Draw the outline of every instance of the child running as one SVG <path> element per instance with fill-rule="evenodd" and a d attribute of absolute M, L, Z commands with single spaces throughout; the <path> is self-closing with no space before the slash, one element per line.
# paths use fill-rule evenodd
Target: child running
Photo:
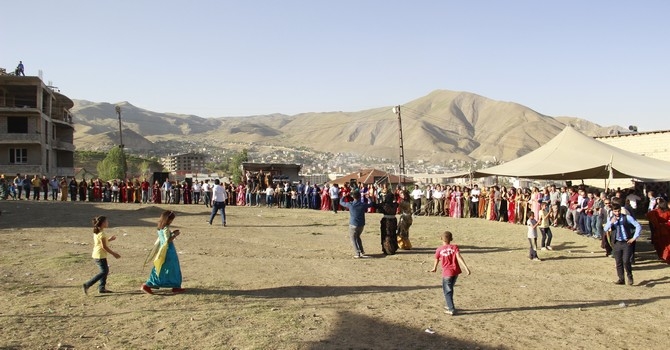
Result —
<path fill-rule="evenodd" d="M 470 275 L 470 271 L 460 253 L 458 246 L 450 243 L 453 241 L 453 235 L 449 230 L 442 233 L 441 237 L 443 245 L 436 250 L 435 255 L 435 263 L 433 269 L 427 272 L 435 272 L 441 261 L 442 273 L 442 287 L 446 303 L 446 313 L 453 316 L 456 312 L 453 300 L 454 288 L 455 283 L 459 274 L 461 274 L 461 266 L 465 270 L 466 275 Z"/>
<path fill-rule="evenodd" d="M 108 245 L 108 242 L 115 240 L 117 236 L 113 236 L 108 239 L 103 230 L 109 226 L 109 222 L 105 216 L 98 216 L 93 219 L 93 234 L 94 244 L 92 256 L 101 271 L 87 282 L 83 284 L 83 290 L 86 295 L 90 287 L 100 280 L 98 292 L 101 293 L 110 293 L 112 292 L 106 289 L 106 282 L 109 271 L 107 260 L 107 252 L 117 259 L 121 256 L 110 249 Z"/>
<path fill-rule="evenodd" d="M 534 216 L 534 212 L 530 211 L 528 214 L 527 227 L 528 227 L 527 236 L 530 246 L 529 255 L 529 260 L 536 261 L 541 261 L 537 254 L 537 228 L 538 224 L 537 220 L 535 220 Z"/>

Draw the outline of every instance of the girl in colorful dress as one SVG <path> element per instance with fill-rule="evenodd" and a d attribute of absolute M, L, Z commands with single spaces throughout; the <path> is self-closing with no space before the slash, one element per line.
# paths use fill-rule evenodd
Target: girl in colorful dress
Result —
<path fill-rule="evenodd" d="M 149 294 L 154 294 L 152 289 L 165 288 L 171 288 L 173 293 L 181 293 L 187 291 L 181 287 L 182 281 L 182 276 L 178 256 L 173 240 L 180 235 L 180 230 L 171 230 L 170 225 L 175 218 L 175 214 L 170 210 L 162 212 L 157 227 L 157 233 L 158 237 L 152 251 L 147 259 L 153 261 L 153 268 L 147 281 L 141 285 L 141 291 Z"/>

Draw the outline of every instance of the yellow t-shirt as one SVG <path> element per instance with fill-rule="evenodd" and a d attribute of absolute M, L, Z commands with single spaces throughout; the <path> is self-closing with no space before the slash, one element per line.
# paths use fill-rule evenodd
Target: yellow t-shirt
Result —
<path fill-rule="evenodd" d="M 103 259 L 107 258 L 107 252 L 103 247 L 103 239 L 107 244 L 107 236 L 103 233 L 105 232 L 100 232 L 97 234 L 93 233 L 94 244 L 92 256 L 92 258 L 97 259 Z"/>

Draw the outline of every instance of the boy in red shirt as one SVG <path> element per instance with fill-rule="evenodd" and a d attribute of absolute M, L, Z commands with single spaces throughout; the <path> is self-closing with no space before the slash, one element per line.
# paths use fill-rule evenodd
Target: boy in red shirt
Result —
<path fill-rule="evenodd" d="M 452 233 L 450 231 L 446 231 L 440 236 L 444 244 L 435 251 L 435 263 L 433 269 L 428 272 L 435 272 L 439 263 L 441 262 L 442 272 L 442 287 L 446 303 L 446 313 L 450 315 L 454 315 L 455 311 L 453 299 L 454 286 L 458 276 L 461 272 L 461 265 L 467 274 L 465 275 L 470 275 L 470 271 L 467 266 L 460 253 L 458 246 L 451 244 L 453 237 Z"/>

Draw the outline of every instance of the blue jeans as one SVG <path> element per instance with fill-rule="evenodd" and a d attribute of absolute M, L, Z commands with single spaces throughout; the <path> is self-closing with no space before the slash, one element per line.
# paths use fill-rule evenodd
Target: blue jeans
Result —
<path fill-rule="evenodd" d="M 365 226 L 355 226 L 349 225 L 349 235 L 356 255 L 360 255 L 364 254 L 364 250 L 361 238 L 360 237 L 363 231 L 364 227 Z"/>
<path fill-rule="evenodd" d="M 108 277 L 109 269 L 106 257 L 105 259 L 94 259 L 100 270 L 100 272 L 92 278 L 92 279 L 85 283 L 86 288 L 90 287 L 97 282 L 100 281 L 99 287 L 99 291 L 105 290 L 107 275 Z"/>
<path fill-rule="evenodd" d="M 221 211 L 222 223 L 224 225 L 226 225 L 225 204 L 225 202 L 214 202 L 212 206 L 212 210 L 211 215 L 209 220 L 210 226 L 212 223 L 214 218 L 219 210 Z"/>
<path fill-rule="evenodd" d="M 549 227 L 545 228 L 540 227 L 541 235 L 542 235 L 541 244 L 541 248 L 544 248 L 548 246 L 551 246 L 551 242 L 553 237 L 553 235 L 550 228 Z"/>
<path fill-rule="evenodd" d="M 447 309 L 452 312 L 455 311 L 454 303 L 453 300 L 454 286 L 456 282 L 458 276 L 451 276 L 447 277 L 442 277 L 442 286 L 443 292 L 446 302 Z"/>

